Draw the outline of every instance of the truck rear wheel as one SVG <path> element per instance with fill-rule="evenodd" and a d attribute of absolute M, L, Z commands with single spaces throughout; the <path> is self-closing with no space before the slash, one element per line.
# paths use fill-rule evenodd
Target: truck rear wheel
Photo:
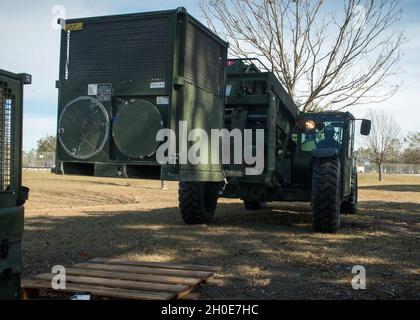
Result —
<path fill-rule="evenodd" d="M 330 233 L 335 233 L 338 231 L 340 224 L 340 162 L 338 158 L 329 158 L 325 159 L 316 159 L 314 163 L 312 182 L 312 200 L 313 222 L 313 228 L 315 232 Z"/>
<path fill-rule="evenodd" d="M 244 201 L 244 206 L 246 210 L 251 211 L 256 211 L 261 210 L 267 208 L 267 204 L 266 202 L 256 201 Z"/>
<path fill-rule="evenodd" d="M 220 183 L 206 182 L 179 182 L 179 205 L 181 214 L 183 219 L 186 224 L 202 224 L 211 222 L 213 219 L 217 205 L 218 196 L 221 189 Z"/>
<path fill-rule="evenodd" d="M 357 214 L 358 193 L 358 176 L 356 172 L 354 172 L 352 176 L 351 187 L 351 192 L 349 196 L 349 199 L 345 201 L 341 204 L 341 213 L 348 214 L 353 214 L 351 215 Z"/>

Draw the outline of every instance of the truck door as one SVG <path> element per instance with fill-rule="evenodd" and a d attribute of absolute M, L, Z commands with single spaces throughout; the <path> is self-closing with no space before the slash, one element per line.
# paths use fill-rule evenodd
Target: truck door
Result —
<path fill-rule="evenodd" d="M 23 84 L 30 84 L 30 75 L 18 75 L 0 70 L 0 300 L 10 300 L 19 299 L 20 295 L 20 276 L 22 271 L 21 248 L 21 244 L 24 226 L 24 211 L 23 204 L 27 197 L 28 189 L 21 187 L 21 161 L 22 139 L 22 104 Z"/>
<path fill-rule="evenodd" d="M 309 188 L 311 184 L 312 170 L 311 160 L 312 162 L 312 151 L 316 149 L 315 142 L 309 135 L 303 134 L 296 134 L 297 144 L 296 151 L 294 156 L 293 173 L 293 184 L 297 184 L 303 186 L 307 185 Z"/>
<path fill-rule="evenodd" d="M 345 140 L 347 143 L 345 150 L 343 168 L 343 196 L 349 195 L 351 191 L 351 182 L 353 170 L 354 162 L 354 156 L 353 152 L 354 148 L 355 132 L 355 122 L 352 118 L 348 118 L 348 124 L 345 136 Z"/>

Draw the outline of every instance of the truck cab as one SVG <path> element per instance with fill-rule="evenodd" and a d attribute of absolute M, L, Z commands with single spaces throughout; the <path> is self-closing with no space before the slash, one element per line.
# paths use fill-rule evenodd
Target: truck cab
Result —
<path fill-rule="evenodd" d="M 302 114 L 296 122 L 295 132 L 291 135 L 296 144 L 293 160 L 293 181 L 296 188 L 307 191 L 300 194 L 306 195 L 304 200 L 311 201 L 314 231 L 332 233 L 337 232 L 340 226 L 340 214 L 357 214 L 358 180 L 354 155 L 355 129 L 356 118 L 349 112 L 324 112 L 322 113 L 314 113 Z M 369 135 L 371 127 L 371 120 L 362 120 L 360 134 Z"/>
<path fill-rule="evenodd" d="M 341 165 L 341 194 L 343 198 L 348 197 L 351 190 L 351 178 L 354 171 L 355 173 L 355 160 L 353 154 L 355 135 L 355 118 L 350 112 L 327 112 L 323 113 L 312 113 L 302 114 L 300 118 L 297 122 L 296 133 L 293 134 L 293 139 L 296 143 L 296 148 L 293 159 L 293 183 L 300 186 L 306 186 L 310 188 L 312 177 L 313 163 L 314 159 L 320 156 L 335 155 L 339 158 Z"/>
<path fill-rule="evenodd" d="M 218 197 L 243 199 L 245 209 L 255 211 L 265 208 L 266 202 L 311 202 L 313 227 L 315 232 L 332 233 L 339 231 L 341 213 L 357 213 L 357 176 L 353 151 L 355 136 L 355 118 L 350 112 L 336 112 L 302 113 L 274 74 L 256 59 L 234 59 L 227 62 L 227 80 L 224 125 L 225 129 L 242 133 L 247 130 L 262 131 L 264 135 L 263 143 L 253 140 L 249 143 L 233 139 L 227 149 L 232 152 L 234 148 L 243 145 L 243 149 L 256 153 L 263 148 L 264 169 L 254 174 L 247 174 L 247 161 L 231 161 L 223 165 L 224 185 L 207 182 L 193 183 L 185 181 L 180 181 L 180 209 L 182 217 L 187 224 L 207 223 L 213 219 Z M 370 131 L 371 121 L 363 120 L 360 133 L 367 136 Z"/>

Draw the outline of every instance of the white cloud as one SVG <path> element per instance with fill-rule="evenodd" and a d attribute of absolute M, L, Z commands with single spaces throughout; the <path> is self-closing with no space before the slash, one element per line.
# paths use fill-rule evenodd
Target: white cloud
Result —
<path fill-rule="evenodd" d="M 50 134 L 54 134 L 56 130 L 56 119 L 54 116 L 50 116 L 24 116 L 23 127 L 23 148 L 26 152 L 36 147 L 36 143 L 38 139 L 45 136 Z"/>

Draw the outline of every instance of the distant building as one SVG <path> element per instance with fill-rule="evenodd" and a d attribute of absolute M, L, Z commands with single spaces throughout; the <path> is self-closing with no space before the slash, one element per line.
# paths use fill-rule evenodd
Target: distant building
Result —
<path fill-rule="evenodd" d="M 363 166 L 357 166 L 357 173 L 365 173 L 365 167 Z"/>

